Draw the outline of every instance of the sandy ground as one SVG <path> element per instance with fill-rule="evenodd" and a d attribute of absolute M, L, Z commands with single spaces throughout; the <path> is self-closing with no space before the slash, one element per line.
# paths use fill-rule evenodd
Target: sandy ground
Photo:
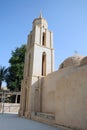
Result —
<path fill-rule="evenodd" d="M 48 125 L 34 121 L 27 119 L 18 117 L 18 115 L 17 114 L 13 114 L 9 113 L 11 114 L 5 114 L 7 113 L 1 114 L 0 112 L 0 130 L 63 130 L 59 128 L 60 129 L 51 126 L 49 125 Z"/>

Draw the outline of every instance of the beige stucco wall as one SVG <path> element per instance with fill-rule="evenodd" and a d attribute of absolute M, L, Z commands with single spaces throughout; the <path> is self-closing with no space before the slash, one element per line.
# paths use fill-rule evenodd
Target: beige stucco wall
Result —
<path fill-rule="evenodd" d="M 43 86 L 42 99 L 42 112 L 50 112 L 55 114 L 55 123 L 58 124 L 68 126 L 74 128 L 79 128 L 82 130 L 87 130 L 87 66 L 82 66 L 84 67 L 68 67 L 60 70 L 48 75 L 44 80 Z"/>
<path fill-rule="evenodd" d="M 55 91 L 56 85 L 55 84 L 55 80 L 56 76 L 55 78 L 56 71 L 55 73 L 53 72 L 54 73 L 50 74 L 44 78 L 46 79 L 43 80 L 42 93 L 42 112 L 47 113 L 55 113 L 55 102 L 54 104 L 55 98 Z"/>

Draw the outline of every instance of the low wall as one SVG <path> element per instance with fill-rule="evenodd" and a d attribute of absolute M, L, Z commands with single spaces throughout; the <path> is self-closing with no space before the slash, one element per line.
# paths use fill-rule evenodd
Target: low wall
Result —
<path fill-rule="evenodd" d="M 15 113 L 13 112 L 18 113 L 20 105 L 21 104 L 15 103 L 3 103 L 5 104 L 1 103 L 0 104 L 0 112 L 6 112 L 4 113 L 8 112 L 12 112 Z"/>

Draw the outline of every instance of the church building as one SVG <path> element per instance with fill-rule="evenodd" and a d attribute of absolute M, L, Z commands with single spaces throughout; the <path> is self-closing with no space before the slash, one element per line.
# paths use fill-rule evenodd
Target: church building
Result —
<path fill-rule="evenodd" d="M 76 129 L 87 130 L 87 57 L 85 56 L 81 56 L 77 54 L 66 59 L 60 65 L 58 70 L 54 72 L 54 55 L 53 40 L 53 36 L 52 32 L 48 29 L 48 24 L 46 20 L 40 15 L 38 18 L 34 19 L 33 23 L 32 30 L 28 36 L 27 45 L 25 56 L 24 72 L 23 79 L 21 85 L 21 98 L 20 105 L 19 116 L 24 116 L 24 117 L 50 124 L 63 126 Z"/>

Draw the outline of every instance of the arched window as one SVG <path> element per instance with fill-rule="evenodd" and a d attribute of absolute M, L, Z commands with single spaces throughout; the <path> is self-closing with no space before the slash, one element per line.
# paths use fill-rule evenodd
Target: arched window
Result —
<path fill-rule="evenodd" d="M 46 33 L 43 33 L 42 40 L 42 45 L 45 46 L 46 46 Z"/>
<path fill-rule="evenodd" d="M 46 76 L 46 54 L 47 53 L 43 52 L 42 57 L 42 76 Z"/>

